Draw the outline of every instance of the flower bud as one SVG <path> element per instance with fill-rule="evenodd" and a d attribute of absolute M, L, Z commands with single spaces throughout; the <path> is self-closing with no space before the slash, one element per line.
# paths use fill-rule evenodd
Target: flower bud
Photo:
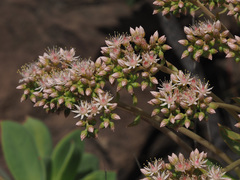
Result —
<path fill-rule="evenodd" d="M 178 7 L 178 5 L 174 4 L 176 5 L 171 6 L 170 11 L 175 11 Z"/>
<path fill-rule="evenodd" d="M 80 87 L 78 87 L 78 93 L 82 95 L 84 95 L 84 89 Z"/>
<path fill-rule="evenodd" d="M 240 122 L 239 122 L 234 125 L 234 126 L 238 128 L 240 128 Z"/>
<path fill-rule="evenodd" d="M 166 41 L 166 36 L 164 35 L 162 36 L 158 39 L 158 43 L 161 44 L 165 43 Z M 156 35 L 155 38 L 157 37 Z M 154 32 L 154 34 L 155 34 L 155 33 Z"/>
<path fill-rule="evenodd" d="M 117 79 L 118 78 L 122 75 L 121 74 L 120 72 L 116 72 L 111 75 L 111 76 Z"/>
<path fill-rule="evenodd" d="M 99 72 L 98 75 L 100 76 L 104 76 L 108 73 L 107 72 L 103 70 Z"/>
<path fill-rule="evenodd" d="M 116 91 L 118 92 L 119 91 L 123 88 L 122 87 L 121 83 L 118 83 Z"/>
<path fill-rule="evenodd" d="M 153 75 L 154 74 L 157 72 L 158 72 L 158 68 L 156 67 L 151 67 L 150 71 Z"/>
<path fill-rule="evenodd" d="M 239 44 L 240 46 L 240 37 L 235 35 L 235 37 L 237 44 Z"/>
<path fill-rule="evenodd" d="M 181 8 L 185 7 L 184 6 L 184 2 L 180 0 L 178 3 L 178 7 Z"/>
<path fill-rule="evenodd" d="M 168 161 L 169 159 L 170 164 L 174 165 L 173 166 L 177 164 L 179 160 L 178 159 L 177 155 L 173 153 L 172 152 L 172 156 L 168 156 Z"/>
<path fill-rule="evenodd" d="M 199 122 L 200 121 L 202 121 L 204 119 L 205 115 L 203 112 L 200 112 L 198 115 Z"/>
<path fill-rule="evenodd" d="M 154 77 L 150 77 L 150 81 L 154 84 L 158 84 L 158 80 Z"/>
<path fill-rule="evenodd" d="M 191 116 L 193 113 L 193 111 L 190 107 L 186 112 L 187 116 Z"/>
<path fill-rule="evenodd" d="M 148 84 L 148 82 L 144 81 L 142 81 L 141 86 L 141 90 L 143 91 L 147 88 Z"/>
<path fill-rule="evenodd" d="M 112 113 L 111 115 L 111 119 L 116 120 L 120 120 L 121 119 L 120 116 L 115 113 Z"/>
<path fill-rule="evenodd" d="M 26 88 L 26 84 L 22 84 L 18 86 L 17 85 L 16 89 L 25 89 Z"/>
<path fill-rule="evenodd" d="M 178 114 L 173 118 L 176 120 L 180 120 L 184 118 L 184 114 L 180 113 Z"/>
<path fill-rule="evenodd" d="M 109 78 L 110 85 L 111 84 L 113 84 L 115 80 L 115 78 L 110 75 Z"/>
<path fill-rule="evenodd" d="M 69 87 L 72 86 L 72 81 L 68 81 L 65 85 L 65 87 Z"/>
<path fill-rule="evenodd" d="M 231 49 L 235 51 L 238 51 L 239 50 L 239 46 L 233 43 L 228 42 L 227 44 L 230 48 Z"/>
<path fill-rule="evenodd" d="M 188 128 L 190 127 L 191 123 L 191 122 L 187 117 L 184 122 L 185 127 Z"/>
<path fill-rule="evenodd" d="M 77 122 L 76 125 L 81 127 L 85 126 L 86 123 L 84 123 L 86 122 L 81 120 Z"/>
<path fill-rule="evenodd" d="M 76 90 L 77 88 L 76 84 L 75 86 L 74 84 L 72 87 L 71 85 L 70 91 L 72 91 L 72 92 Z"/>
<path fill-rule="evenodd" d="M 229 58 L 235 57 L 235 53 L 234 52 L 230 52 L 229 53 L 228 52 L 226 56 L 224 57 Z"/>
<path fill-rule="evenodd" d="M 209 107 L 208 106 L 207 111 L 208 113 L 213 114 L 217 112 L 213 109 L 214 108 Z"/>
<path fill-rule="evenodd" d="M 27 95 L 23 94 L 21 97 L 20 102 L 22 102 L 26 100 L 27 99 Z"/>
<path fill-rule="evenodd" d="M 204 42 L 202 39 L 200 39 L 196 41 L 195 44 L 199 46 L 203 46 Z"/>
<path fill-rule="evenodd" d="M 121 82 L 122 87 L 126 86 L 128 84 L 128 80 L 127 79 L 123 79 Z"/>
<path fill-rule="evenodd" d="M 91 88 L 87 88 L 85 91 L 85 94 L 88 96 L 90 96 L 92 92 L 92 89 Z"/>
<path fill-rule="evenodd" d="M 33 95 L 32 96 L 31 94 L 30 99 L 33 103 L 36 103 L 36 97 Z"/>
<path fill-rule="evenodd" d="M 154 116 L 160 113 L 160 109 L 157 108 L 153 110 L 151 116 Z"/>
<path fill-rule="evenodd" d="M 192 34 L 192 30 L 188 27 L 185 26 L 184 29 L 185 34 L 188 35 Z"/>
<path fill-rule="evenodd" d="M 170 9 L 171 8 L 167 7 L 163 9 L 162 12 L 162 16 L 164 16 L 169 13 Z"/>
<path fill-rule="evenodd" d="M 58 98 L 58 103 L 59 105 L 63 103 L 64 102 L 64 98 L 63 97 L 59 97 L 61 98 Z"/>
<path fill-rule="evenodd" d="M 186 36 L 189 41 L 191 42 L 195 42 L 196 40 L 196 38 L 192 35 L 188 35 Z"/>
<path fill-rule="evenodd" d="M 163 119 L 160 124 L 160 127 L 164 127 L 169 123 L 169 119 Z"/>
<path fill-rule="evenodd" d="M 88 125 L 87 127 L 87 131 L 91 133 L 95 132 L 94 131 L 94 127 L 92 125 Z"/>
<path fill-rule="evenodd" d="M 54 92 L 49 95 L 49 96 L 53 98 L 55 98 L 59 95 L 58 94 L 57 92 Z"/>
<path fill-rule="evenodd" d="M 209 45 L 206 45 L 206 43 L 203 47 L 204 52 L 205 51 L 208 51 L 209 49 Z"/>
<path fill-rule="evenodd" d="M 113 122 L 110 121 L 109 126 L 112 131 L 116 130 L 115 129 L 115 126 Z"/>
<path fill-rule="evenodd" d="M 222 32 L 220 36 L 224 38 L 226 38 L 229 34 L 229 30 L 226 30 Z"/>
<path fill-rule="evenodd" d="M 187 46 L 188 44 L 188 40 L 185 39 L 177 41 L 184 46 Z"/>
<path fill-rule="evenodd" d="M 200 106 L 201 109 L 204 109 L 208 106 L 204 103 L 201 103 Z"/>
<path fill-rule="evenodd" d="M 86 137 L 87 137 L 88 133 L 87 129 L 83 130 L 85 131 L 82 131 L 80 137 L 82 142 Z"/>
<path fill-rule="evenodd" d="M 186 58 L 188 55 L 189 57 L 189 52 L 190 51 L 186 50 L 182 53 L 181 59 Z"/>
<path fill-rule="evenodd" d="M 55 108 L 55 104 L 51 102 L 50 105 L 51 110 L 52 109 Z"/>
<path fill-rule="evenodd" d="M 164 115 L 167 115 L 169 113 L 169 109 L 167 108 L 162 108 L 161 111 Z"/>
<path fill-rule="evenodd" d="M 189 52 L 193 52 L 194 48 L 191 44 L 189 47 L 188 45 L 187 51 Z"/>
<path fill-rule="evenodd" d="M 47 104 L 46 103 L 43 107 L 43 109 L 49 109 L 49 105 Z"/>
<path fill-rule="evenodd" d="M 158 55 L 161 60 L 164 59 L 164 54 L 162 50 L 159 50 Z"/>
<path fill-rule="evenodd" d="M 145 78 L 149 76 L 149 73 L 147 72 L 142 72 L 141 76 L 142 74 L 142 78 L 143 76 Z"/>
<path fill-rule="evenodd" d="M 162 47 L 163 50 L 166 51 L 172 49 L 172 47 L 168 45 L 164 44 Z"/>

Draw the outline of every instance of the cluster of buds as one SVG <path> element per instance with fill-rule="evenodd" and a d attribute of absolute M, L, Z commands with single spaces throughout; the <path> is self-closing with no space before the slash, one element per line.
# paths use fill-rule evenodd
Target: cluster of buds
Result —
<path fill-rule="evenodd" d="M 157 31 L 151 36 L 148 44 L 145 38 L 145 32 L 141 26 L 134 29 L 130 27 L 130 35 L 122 34 L 124 35 L 116 35 L 105 41 L 107 46 L 101 48 L 103 56 L 100 56 L 96 61 L 96 66 L 98 69 L 98 75 L 100 76 L 107 77 L 111 84 L 117 83 L 117 91 L 121 90 L 122 88 L 126 88 L 129 93 L 133 96 L 133 102 L 136 103 L 137 99 L 134 93 L 134 88 L 142 86 L 141 87 L 143 91 L 147 86 L 151 86 L 154 84 L 158 84 L 157 80 L 154 76 L 159 70 L 157 66 L 159 66 L 158 62 L 159 60 L 161 64 L 165 64 L 164 52 L 172 48 L 165 43 L 166 39 L 165 35 L 160 37 Z M 143 80 L 141 84 L 137 82 L 140 75 Z"/>
<path fill-rule="evenodd" d="M 207 154 L 203 152 L 199 153 L 198 149 L 196 149 L 190 153 L 190 155 L 189 159 L 185 159 L 184 155 L 180 153 L 178 156 L 172 152 L 172 156 L 168 156 L 169 163 L 164 162 L 162 159 L 156 159 L 152 162 L 148 162 L 147 166 L 146 166 L 140 170 L 144 175 L 146 177 L 141 180 L 148 180 L 152 179 L 157 180 L 159 179 L 164 180 L 168 179 L 171 180 L 199 180 L 197 179 L 206 180 L 231 180 L 231 178 L 226 177 L 225 172 L 223 172 L 222 168 L 218 167 L 219 166 L 211 165 L 212 166 L 207 165 Z"/>
<path fill-rule="evenodd" d="M 171 78 L 170 81 L 166 81 L 162 83 L 158 91 L 151 91 L 151 93 L 154 97 L 154 99 L 151 99 L 148 103 L 155 106 L 155 108 L 152 112 L 152 117 L 160 113 L 165 117 L 160 123 L 160 127 L 168 126 L 171 127 L 177 127 L 185 125 L 187 128 L 193 125 L 192 119 L 199 119 L 200 121 L 204 120 L 208 120 L 208 113 L 212 114 L 215 113 L 216 106 L 212 103 L 212 97 L 208 96 L 211 92 L 212 87 L 210 89 L 208 83 L 204 83 L 200 80 L 195 77 L 193 77 L 189 74 L 184 74 L 181 70 L 176 74 L 171 74 Z"/>
<path fill-rule="evenodd" d="M 194 5 L 190 2 L 189 1 L 175 0 L 156 0 L 152 3 L 157 6 L 157 10 L 156 8 L 153 12 L 153 14 L 158 14 L 156 13 L 162 12 L 163 17 L 164 16 L 168 16 L 170 12 L 171 13 L 176 16 L 178 17 L 182 14 L 187 15 L 189 13 L 193 16 L 195 15 L 195 11 L 199 8 L 198 7 Z"/>
<path fill-rule="evenodd" d="M 195 12 L 200 8 L 193 3 L 192 2 L 191 0 L 155 0 L 153 3 L 153 4 L 158 7 L 153 11 L 153 14 L 157 14 L 157 13 L 161 12 L 163 16 L 167 16 L 171 13 L 177 17 L 178 17 L 182 14 L 185 15 L 189 14 L 193 16 L 194 18 L 195 14 Z M 208 6 L 211 11 L 216 7 L 225 8 L 224 3 L 226 2 L 223 0 L 200 0 L 199 2 L 203 4 L 205 5 L 203 6 Z M 230 4 L 236 4 L 235 2 L 238 1 L 240 0 L 227 0 L 230 1 L 234 1 L 234 2 Z M 234 13 L 236 11 L 235 9 Z"/>
<path fill-rule="evenodd" d="M 99 73 L 94 62 L 89 59 L 81 59 L 75 56 L 75 49 L 66 50 L 54 48 L 43 54 L 43 56 L 39 56 L 38 61 L 23 66 L 19 72 L 22 76 L 22 79 L 18 82 L 22 83 L 16 88 L 24 90 L 21 100 L 22 102 L 28 98 L 34 103 L 34 107 L 38 107 L 42 106 L 47 112 L 57 112 L 64 111 L 66 115 L 71 111 L 78 114 L 74 117 L 80 117 L 80 121 L 77 122 L 77 125 L 87 128 L 81 133 L 81 139 L 83 139 L 87 136 L 96 136 L 98 131 L 94 126 L 96 123 L 95 117 L 99 114 L 101 122 L 99 128 L 105 128 L 110 127 L 113 131 L 114 127 L 114 123 L 110 120 L 116 120 L 121 118 L 118 115 L 111 112 L 116 108 L 117 104 L 111 102 L 113 98 L 109 93 L 103 90 L 104 86 L 104 80 L 102 76 L 98 76 Z"/>
<path fill-rule="evenodd" d="M 240 0 L 226 0 L 226 5 L 225 5 L 229 11 L 228 11 L 227 15 L 234 16 L 237 21 L 240 22 Z"/>
<path fill-rule="evenodd" d="M 183 53 L 181 58 L 185 58 L 191 54 L 193 59 L 197 61 L 199 61 L 200 57 L 202 56 L 211 60 L 212 60 L 212 55 L 217 53 L 219 50 L 219 52 L 223 52 L 226 54 L 226 58 L 232 58 L 234 57 L 236 62 L 240 61 L 239 51 L 240 39 L 238 36 L 235 36 L 235 39 L 231 38 L 229 38 L 229 31 L 227 30 L 221 32 L 221 23 L 218 19 L 218 21 L 212 23 L 208 21 L 204 22 L 200 22 L 197 24 L 191 27 L 184 27 L 184 31 L 186 35 L 187 39 L 179 40 L 178 42 L 184 46 L 188 46 L 187 49 Z"/>

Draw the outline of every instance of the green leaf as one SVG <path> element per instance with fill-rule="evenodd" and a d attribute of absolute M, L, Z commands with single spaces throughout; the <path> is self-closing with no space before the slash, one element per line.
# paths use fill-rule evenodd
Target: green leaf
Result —
<path fill-rule="evenodd" d="M 32 136 L 25 127 L 17 123 L 9 121 L 2 121 L 1 124 L 1 137 L 3 152 L 5 159 L 10 170 L 15 180 L 46 180 L 46 173 L 43 161 L 39 156 L 38 152 L 37 147 Z"/>
<path fill-rule="evenodd" d="M 109 172 L 99 170 L 97 171 L 95 171 L 89 174 L 81 180 L 106 180 L 104 179 L 111 180 L 116 180 L 116 174 L 115 172 L 107 171 Z"/>
<path fill-rule="evenodd" d="M 240 155 L 240 134 L 237 133 L 229 129 L 229 128 L 219 124 L 218 125 L 220 129 L 220 133 L 222 137 L 225 142 L 230 148 L 232 151 L 239 155 Z"/>
<path fill-rule="evenodd" d="M 76 175 L 78 166 L 80 162 L 83 151 L 84 148 L 83 143 L 80 139 L 80 135 L 81 131 L 77 130 L 69 134 L 60 141 L 57 145 L 53 152 L 52 157 L 52 169 L 51 180 L 73 180 Z"/>
<path fill-rule="evenodd" d="M 44 159 L 48 158 L 51 156 L 52 148 L 52 142 L 50 133 L 48 129 L 45 124 L 41 122 L 41 121 L 31 117 L 27 117 L 27 118 L 23 125 L 32 135 L 36 144 L 40 157 Z"/>
<path fill-rule="evenodd" d="M 98 158 L 94 155 L 88 153 L 84 153 L 81 159 L 81 161 L 78 167 L 78 174 L 76 178 L 75 178 L 76 180 L 81 178 L 90 173 L 99 169 L 99 162 Z"/>

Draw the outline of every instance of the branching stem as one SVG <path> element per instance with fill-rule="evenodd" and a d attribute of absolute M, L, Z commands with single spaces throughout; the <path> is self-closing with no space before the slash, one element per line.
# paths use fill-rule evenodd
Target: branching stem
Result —
<path fill-rule="evenodd" d="M 169 137 L 183 148 L 188 153 L 190 153 L 192 150 L 193 149 L 173 132 L 167 128 L 165 127 L 160 128 L 160 123 L 159 123 L 162 119 L 158 116 L 150 117 L 152 116 L 141 109 L 141 108 L 130 106 L 124 103 L 120 102 L 118 102 L 118 108 L 123 109 L 121 110 L 127 111 L 135 115 L 141 115 L 141 118 L 148 123 L 152 125 L 152 126 L 160 131 Z"/>
<path fill-rule="evenodd" d="M 223 171 L 228 172 L 239 166 L 240 166 L 240 159 L 239 159 L 235 161 L 224 168 L 223 167 Z"/>

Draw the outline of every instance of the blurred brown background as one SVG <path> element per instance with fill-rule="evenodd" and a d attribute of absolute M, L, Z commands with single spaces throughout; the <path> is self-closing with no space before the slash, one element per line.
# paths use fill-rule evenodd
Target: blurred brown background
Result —
<path fill-rule="evenodd" d="M 21 90 L 16 90 L 20 76 L 17 71 L 21 66 L 38 58 L 38 56 L 43 54 L 46 48 L 56 46 L 69 48 L 74 47 L 77 55 L 94 60 L 100 55 L 100 47 L 104 45 L 104 40 L 115 31 L 120 32 L 128 32 L 130 27 L 143 26 L 148 37 L 161 27 L 159 17 L 152 15 L 152 1 L 148 0 L 144 0 L 138 1 L 132 5 L 129 5 L 126 0 L 40 0 L 1 0 L 0 3 L 0 108 L 0 121 L 5 120 L 12 120 L 20 122 L 24 121 L 25 117 L 29 115 L 40 119 L 50 128 L 54 144 L 60 140 L 63 136 L 75 128 L 76 119 L 71 115 L 66 119 L 63 114 L 58 115 L 54 114 L 46 114 L 42 108 L 34 108 L 29 100 L 20 104 Z M 100 158 L 101 169 L 106 170 L 112 170 L 118 173 L 118 179 L 122 180 L 131 179 L 139 179 L 139 171 L 135 161 L 135 157 L 141 162 L 154 157 L 155 153 L 163 157 L 172 152 L 170 149 L 177 149 L 176 144 L 155 130 L 143 121 L 137 127 L 126 128 L 129 123 L 134 119 L 134 116 L 125 114 L 119 110 L 117 111 L 121 116 L 121 120 L 116 123 L 114 133 L 107 129 L 101 132 L 98 139 L 86 139 L 86 151 L 93 153 Z M 151 107 L 145 103 L 151 96 L 144 92 L 139 95 L 141 98 L 139 103 L 141 107 L 149 111 Z M 0 152 L 0 165 L 3 169 L 7 170 L 1 151 Z M 239 70 L 239 66 L 233 68 L 231 64 L 227 66 L 231 73 Z M 123 90 L 122 95 L 122 99 L 128 102 L 129 96 Z M 185 18 L 183 23 L 190 23 L 189 19 Z M 225 63 L 220 63 L 220 67 L 225 69 Z M 159 142 L 154 146 L 150 143 L 154 142 Z M 234 79 L 234 84 L 238 81 Z"/>
<path fill-rule="evenodd" d="M 67 119 L 62 115 L 50 114 L 46 114 L 42 108 L 33 108 L 32 104 L 29 100 L 20 104 L 21 90 L 16 90 L 20 76 L 17 71 L 24 64 L 35 60 L 44 53 L 45 49 L 49 47 L 58 46 L 65 48 L 76 47 L 76 54 L 84 58 L 90 58 L 94 61 L 100 54 L 100 47 L 104 45 L 104 40 L 115 31 L 128 32 L 130 26 L 133 27 L 141 25 L 148 29 L 155 27 L 155 23 L 152 19 L 152 11 L 150 3 L 142 1 L 131 6 L 124 0 L 51 0 L 1 0 L 0 3 L 0 104 L 0 120 L 10 120 L 22 122 L 28 114 L 42 120 L 50 128 L 54 144 L 57 142 L 66 134 L 77 127 L 75 126 L 76 120 L 70 115 Z M 131 172 L 136 164 L 133 156 L 138 156 L 151 128 L 146 123 L 142 122 L 139 126 L 131 128 L 125 128 L 135 117 L 125 115 L 119 111 L 121 114 L 121 121 L 117 122 L 115 133 L 108 130 L 103 130 L 98 139 L 86 139 L 86 151 L 93 153 L 100 158 L 101 165 L 101 169 L 106 170 L 112 170 L 118 173 L 118 179 L 128 179 Z M 0 165 L 3 169 L 7 170 L 1 151 L 0 158 Z M 154 31 L 153 28 L 149 34 Z"/>

